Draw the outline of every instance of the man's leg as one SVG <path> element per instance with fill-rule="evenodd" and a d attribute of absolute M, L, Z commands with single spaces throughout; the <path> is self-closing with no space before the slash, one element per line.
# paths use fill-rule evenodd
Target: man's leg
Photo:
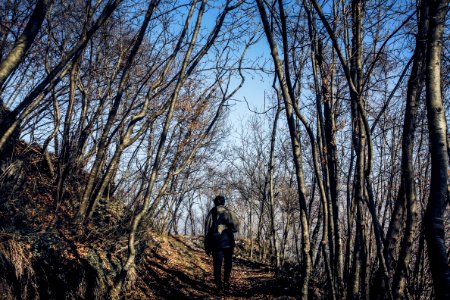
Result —
<path fill-rule="evenodd" d="M 232 263 L 233 247 L 229 248 L 223 249 L 224 257 L 224 285 L 227 289 L 229 287 L 229 283 L 232 266 Z"/>
<path fill-rule="evenodd" d="M 215 283 L 218 289 L 222 289 L 222 285 L 221 272 L 222 265 L 224 257 L 224 252 L 221 250 L 214 250 L 213 253 L 213 261 L 214 275 Z"/>

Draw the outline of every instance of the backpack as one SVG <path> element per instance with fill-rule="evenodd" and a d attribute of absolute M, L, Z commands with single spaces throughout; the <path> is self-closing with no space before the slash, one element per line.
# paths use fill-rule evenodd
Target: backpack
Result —
<path fill-rule="evenodd" d="M 234 225 L 230 223 L 230 217 L 229 212 L 226 208 L 225 214 L 219 215 L 216 206 L 211 211 L 212 225 L 208 228 L 206 228 L 205 245 L 205 250 L 208 252 L 214 250 L 231 247 L 235 247 L 235 243 L 233 231 Z M 225 215 L 225 219 L 223 218 Z"/>
<path fill-rule="evenodd" d="M 209 252 L 213 250 L 218 242 L 220 237 L 218 233 L 217 218 L 217 210 L 215 206 L 211 211 L 211 213 L 213 221 L 212 227 L 207 228 L 207 231 L 205 237 L 205 248 L 206 252 Z"/>

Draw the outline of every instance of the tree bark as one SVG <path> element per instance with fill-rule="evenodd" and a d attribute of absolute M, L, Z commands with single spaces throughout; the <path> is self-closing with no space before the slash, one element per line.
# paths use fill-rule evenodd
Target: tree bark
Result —
<path fill-rule="evenodd" d="M 402 241 L 399 257 L 393 280 L 393 295 L 395 299 L 405 298 L 408 265 L 409 265 L 411 258 L 412 245 L 416 236 L 417 220 L 416 195 L 414 179 L 413 154 L 414 146 L 414 139 L 419 101 L 424 81 L 425 69 L 426 45 L 427 23 L 427 10 L 422 0 L 419 7 L 418 14 L 418 33 L 416 37 L 416 48 L 414 54 L 414 59 L 408 85 L 404 122 L 402 138 L 402 160 L 401 162 L 402 178 L 400 191 L 405 193 L 397 198 L 399 202 L 400 198 L 406 207 L 406 217 L 405 234 Z"/>
<path fill-rule="evenodd" d="M 447 203 L 448 163 L 445 110 L 443 104 L 441 85 L 441 63 L 442 41 L 445 19 L 448 7 L 448 0 L 430 0 L 426 2 L 429 8 L 429 25 L 427 39 L 427 54 L 426 67 L 427 71 L 426 84 L 426 104 L 430 144 L 431 162 L 431 180 L 429 197 L 424 220 L 425 224 L 425 233 L 428 249 L 428 254 L 436 299 L 450 299 L 450 271 L 445 243 L 445 234 L 443 220 L 443 216 Z"/>

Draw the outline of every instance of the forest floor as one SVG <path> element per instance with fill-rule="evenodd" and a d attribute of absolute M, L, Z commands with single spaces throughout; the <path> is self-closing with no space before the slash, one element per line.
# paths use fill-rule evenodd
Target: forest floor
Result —
<path fill-rule="evenodd" d="M 138 273 L 142 280 L 138 280 L 133 287 L 128 288 L 130 298 L 135 299 L 238 299 L 295 299 L 295 289 L 292 285 L 292 281 L 275 275 L 273 269 L 268 265 L 255 262 L 240 255 L 240 250 L 238 246 L 233 261 L 233 267 L 229 292 L 218 294 L 214 285 L 212 265 L 212 257 L 206 255 L 201 246 L 202 242 L 201 238 L 195 237 L 172 236 L 154 237 L 154 247 L 147 250 Z"/>

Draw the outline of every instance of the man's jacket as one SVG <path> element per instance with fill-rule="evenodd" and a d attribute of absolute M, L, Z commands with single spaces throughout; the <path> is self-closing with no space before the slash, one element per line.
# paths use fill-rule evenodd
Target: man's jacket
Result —
<path fill-rule="evenodd" d="M 239 224 L 234 214 L 224 206 L 220 205 L 212 208 L 208 215 L 206 219 L 205 226 L 205 248 L 206 252 L 222 249 L 234 247 L 235 243 L 234 237 L 234 233 L 238 231 Z"/>

